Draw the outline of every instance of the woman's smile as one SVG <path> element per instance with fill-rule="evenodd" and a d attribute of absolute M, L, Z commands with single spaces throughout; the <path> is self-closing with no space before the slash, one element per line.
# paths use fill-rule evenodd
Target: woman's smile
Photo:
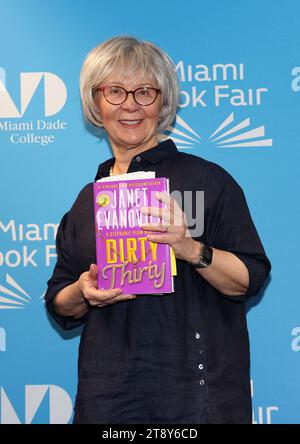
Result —
<path fill-rule="evenodd" d="M 128 127 L 129 129 L 133 129 L 141 125 L 143 121 L 143 119 L 137 119 L 133 120 L 127 119 L 123 119 L 119 120 L 120 124 L 124 126 L 124 127 Z"/>

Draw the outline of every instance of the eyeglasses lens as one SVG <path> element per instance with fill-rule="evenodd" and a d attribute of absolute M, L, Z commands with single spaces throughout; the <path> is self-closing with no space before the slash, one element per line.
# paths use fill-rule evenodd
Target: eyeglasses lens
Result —
<path fill-rule="evenodd" d="M 117 105 L 122 103 L 126 100 L 127 96 L 127 91 L 120 87 L 112 86 L 108 86 L 104 88 L 104 95 L 106 99 L 109 103 Z M 155 88 L 147 87 L 142 87 L 144 88 L 139 88 L 134 91 L 134 98 L 137 103 L 141 105 L 148 105 L 152 104 L 155 100 L 157 96 L 157 91 Z"/>

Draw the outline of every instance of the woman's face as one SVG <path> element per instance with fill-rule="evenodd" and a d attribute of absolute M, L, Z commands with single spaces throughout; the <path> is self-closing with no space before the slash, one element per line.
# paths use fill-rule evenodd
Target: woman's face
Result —
<path fill-rule="evenodd" d="M 97 91 L 94 100 L 99 109 L 103 124 L 113 148 L 124 150 L 128 150 L 140 147 L 145 150 L 154 146 L 158 143 L 157 138 L 157 132 L 158 120 L 161 108 L 161 94 L 158 95 L 155 101 L 151 105 L 143 106 L 135 102 L 132 94 L 128 94 L 126 101 L 120 105 L 114 105 L 109 103 L 105 98 L 102 91 Z M 157 84 L 149 77 L 140 78 L 136 76 L 137 80 L 122 78 L 120 74 L 116 75 L 112 74 L 100 87 L 107 86 L 118 86 L 122 87 L 128 91 L 133 91 L 140 87 L 147 86 L 157 88 Z"/>

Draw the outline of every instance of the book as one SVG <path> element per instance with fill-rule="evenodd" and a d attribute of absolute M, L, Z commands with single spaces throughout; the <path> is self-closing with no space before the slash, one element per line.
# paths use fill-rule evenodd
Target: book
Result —
<path fill-rule="evenodd" d="M 157 294 L 170 293 L 174 291 L 173 282 L 173 277 L 176 273 L 176 263 L 174 253 L 171 247 L 167 244 L 151 242 L 147 239 L 147 232 L 139 227 L 143 224 L 156 224 L 160 222 L 158 218 L 141 213 L 140 208 L 148 206 L 164 207 L 165 205 L 155 197 L 156 192 L 169 192 L 168 178 L 156 178 L 154 172 L 139 172 L 103 178 L 93 184 L 96 243 L 96 253 L 98 269 L 98 289 L 122 288 L 123 293 L 138 294 Z M 159 231 L 150 234 L 161 234 Z"/>

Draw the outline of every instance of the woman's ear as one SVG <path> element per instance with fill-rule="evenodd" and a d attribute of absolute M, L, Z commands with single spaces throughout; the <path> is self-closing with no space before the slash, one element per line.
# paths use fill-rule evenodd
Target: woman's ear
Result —
<path fill-rule="evenodd" d="M 93 91 L 92 96 L 95 108 L 96 108 L 98 112 L 100 112 L 99 105 L 99 92 L 100 91 L 97 90 Z"/>
<path fill-rule="evenodd" d="M 95 100 L 94 98 L 94 108 L 97 113 L 97 114 L 100 118 L 102 120 L 101 106 L 100 105 L 99 100 Z"/>

